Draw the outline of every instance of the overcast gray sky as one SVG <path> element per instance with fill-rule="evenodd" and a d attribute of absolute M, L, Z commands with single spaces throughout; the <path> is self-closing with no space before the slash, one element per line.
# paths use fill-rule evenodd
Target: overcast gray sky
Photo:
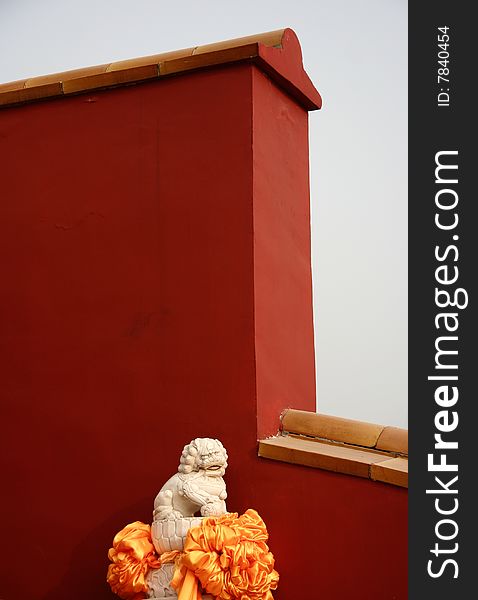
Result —
<path fill-rule="evenodd" d="M 292 26 L 301 41 L 306 69 L 324 98 L 324 108 L 310 118 L 312 235 L 318 407 L 321 412 L 380 423 L 407 427 L 407 1 L 401 0 L 184 0 L 177 2 L 159 0 L 0 0 L 0 82 L 141 56 Z"/>

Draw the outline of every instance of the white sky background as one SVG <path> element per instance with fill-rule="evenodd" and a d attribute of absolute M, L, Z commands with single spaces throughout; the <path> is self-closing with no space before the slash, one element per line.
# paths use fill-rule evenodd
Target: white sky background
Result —
<path fill-rule="evenodd" d="M 310 114 L 310 154 L 313 261 L 318 404 L 320 412 L 386 424 L 407 427 L 407 0 L 184 0 L 176 2 L 157 0 L 0 0 L 0 82 L 163 52 L 291 26 L 301 41 L 305 67 L 324 99 L 323 110 Z"/>

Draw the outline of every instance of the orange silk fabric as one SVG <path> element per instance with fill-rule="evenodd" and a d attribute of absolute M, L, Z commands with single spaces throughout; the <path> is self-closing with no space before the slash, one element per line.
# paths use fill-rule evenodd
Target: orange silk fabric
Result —
<path fill-rule="evenodd" d="M 157 557 L 151 539 L 150 526 L 138 521 L 129 524 L 116 535 L 113 541 L 113 546 L 108 553 L 108 557 L 112 563 L 108 567 L 107 580 L 113 592 L 125 600 L 140 600 L 146 597 L 148 586 L 146 582 L 146 576 L 149 568 L 159 568 L 161 564 Z"/>
<path fill-rule="evenodd" d="M 274 558 L 267 545 L 268 535 L 265 524 L 256 511 L 249 509 L 240 517 L 234 512 L 218 518 L 205 518 L 200 526 L 189 529 L 183 552 L 174 551 L 163 553 L 157 560 L 151 541 L 149 526 L 136 522 L 126 527 L 114 537 L 113 548 L 108 552 L 113 564 L 109 566 L 107 579 L 113 591 L 126 600 L 138 600 L 146 596 L 147 588 L 145 578 L 149 568 L 157 568 L 166 562 L 175 562 L 175 572 L 171 584 L 178 594 L 178 600 L 202 600 L 201 589 L 219 600 L 245 599 L 250 600 L 273 600 L 272 591 L 277 588 L 279 576 L 274 567 Z"/>
<path fill-rule="evenodd" d="M 201 600 L 198 582 L 205 591 L 219 600 L 231 600 L 235 598 L 246 598 L 250 600 L 273 600 L 271 591 L 277 588 L 279 575 L 274 569 L 274 558 L 267 545 L 268 535 L 265 524 L 256 511 L 249 509 L 240 517 L 235 513 L 227 514 L 221 517 L 204 519 L 201 525 L 190 530 L 185 544 L 184 551 L 178 560 L 172 585 L 178 591 L 178 600 Z"/>

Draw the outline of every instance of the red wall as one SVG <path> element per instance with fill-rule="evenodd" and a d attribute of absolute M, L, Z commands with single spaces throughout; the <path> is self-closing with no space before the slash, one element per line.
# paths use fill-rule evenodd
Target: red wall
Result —
<path fill-rule="evenodd" d="M 398 488 L 256 458 L 256 436 L 276 431 L 279 411 L 286 406 L 315 409 L 308 211 L 307 114 L 252 66 L 244 65 L 194 73 L 156 82 L 6 109 L 0 112 L 2 183 L 0 231 L 1 264 L 2 470 L 6 484 L 0 580 L 0 597 L 63 600 L 111 598 L 105 579 L 108 547 L 115 532 L 131 520 L 150 521 L 153 498 L 166 478 L 175 471 L 183 444 L 198 436 L 219 436 L 229 451 L 228 485 L 230 510 L 256 507 L 266 520 L 282 578 L 276 598 L 286 600 L 301 598 L 406 598 L 406 493 Z"/>
<path fill-rule="evenodd" d="M 315 411 L 315 373 L 310 235 L 308 131 L 308 113 L 295 103 L 260 71 L 253 69 L 253 167 L 254 225 L 254 301 L 257 401 L 259 437 L 275 434 L 277 430 L 277 416 L 285 407 L 301 405 L 304 409 Z"/>

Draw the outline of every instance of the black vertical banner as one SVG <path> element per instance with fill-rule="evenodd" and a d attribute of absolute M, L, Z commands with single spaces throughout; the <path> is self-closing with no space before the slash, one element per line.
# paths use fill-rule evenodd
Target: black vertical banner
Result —
<path fill-rule="evenodd" d="M 477 597 L 478 556 L 475 543 L 478 476 L 478 424 L 474 417 L 474 406 L 478 400 L 473 378 L 478 375 L 478 354 L 475 347 L 476 329 L 476 281 L 478 274 L 478 244 L 477 191 L 472 189 L 472 181 L 478 172 L 474 140 L 478 133 L 474 90 L 476 86 L 476 25 L 470 3 L 437 1 L 409 3 L 409 370 L 410 446 L 409 517 L 409 599 L 414 600 L 428 598 L 454 600 Z"/>

